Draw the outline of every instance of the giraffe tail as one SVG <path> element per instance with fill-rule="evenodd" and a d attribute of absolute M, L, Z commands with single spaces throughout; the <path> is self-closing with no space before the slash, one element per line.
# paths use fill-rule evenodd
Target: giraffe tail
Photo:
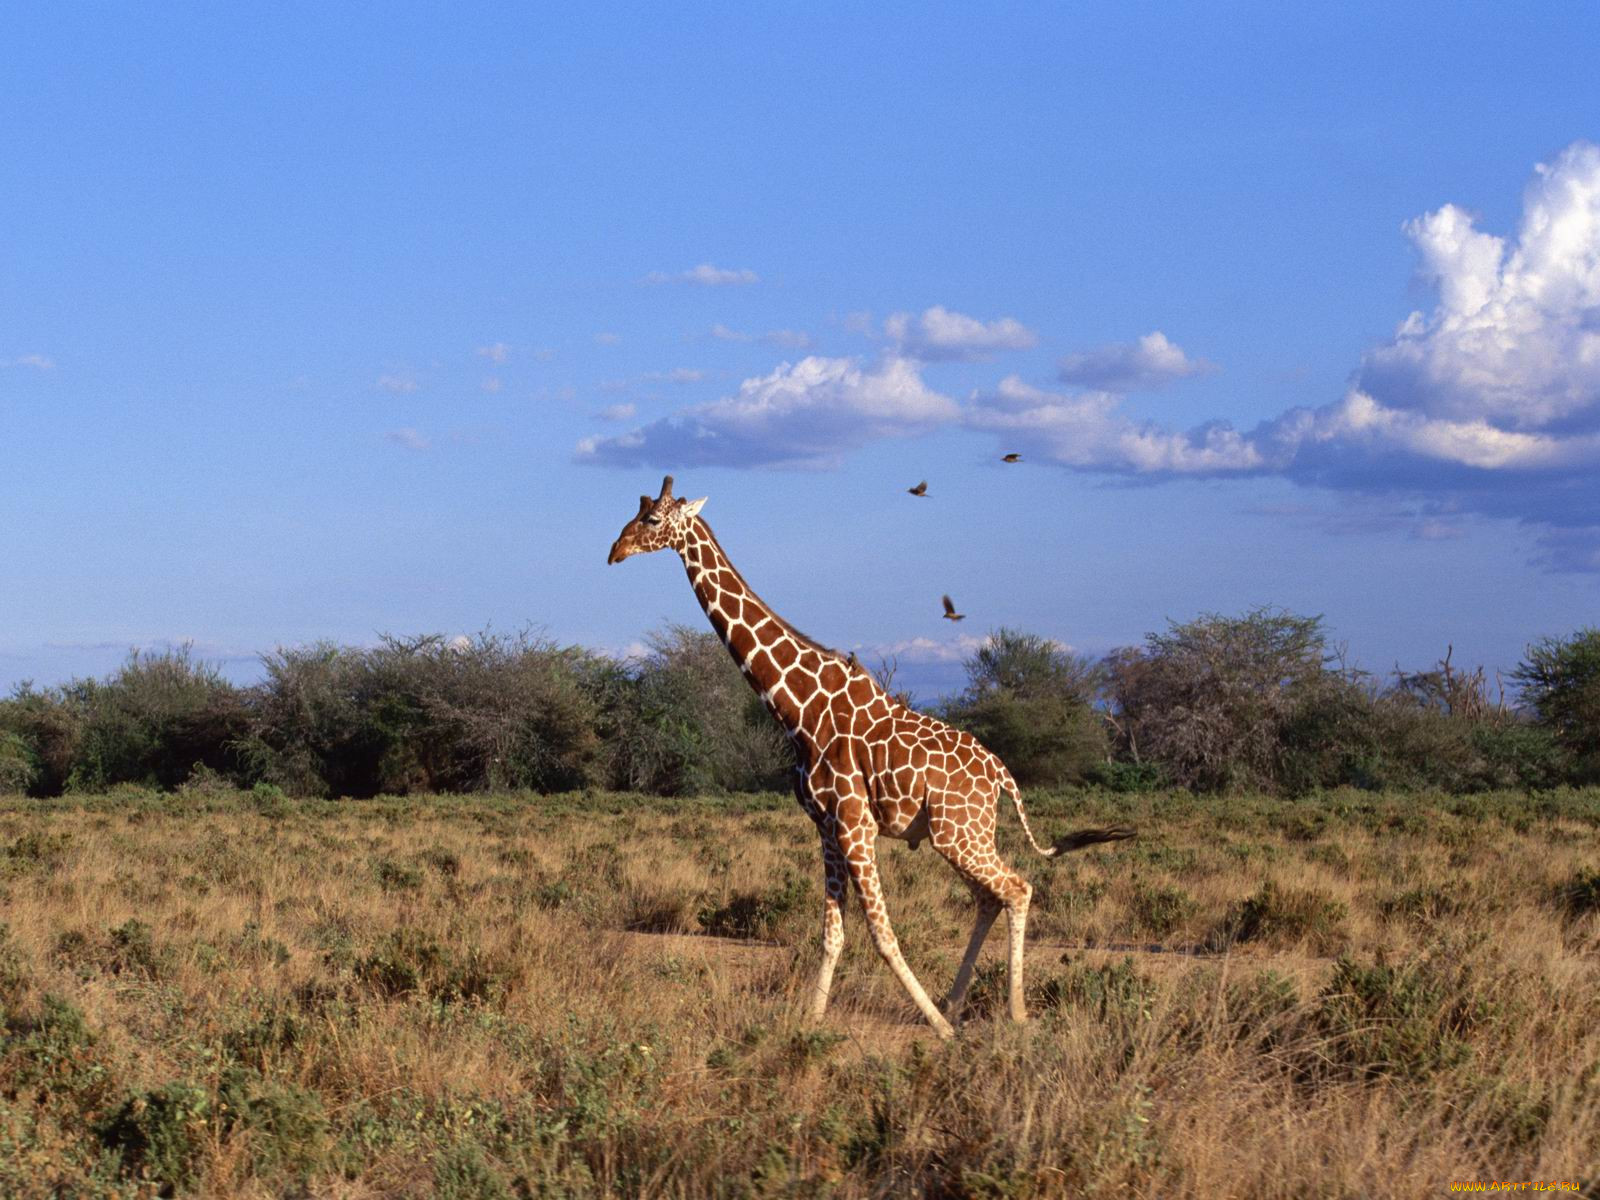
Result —
<path fill-rule="evenodd" d="M 1029 842 L 1035 851 L 1044 856 L 1054 856 L 1102 843 L 1136 838 L 1136 830 L 1129 826 L 1113 826 L 1081 830 L 1065 835 L 1048 848 L 1041 846 L 1034 837 L 1025 812 L 1019 788 L 1007 771 L 1003 777 L 1003 786 L 1010 792 L 1020 821 Z"/>

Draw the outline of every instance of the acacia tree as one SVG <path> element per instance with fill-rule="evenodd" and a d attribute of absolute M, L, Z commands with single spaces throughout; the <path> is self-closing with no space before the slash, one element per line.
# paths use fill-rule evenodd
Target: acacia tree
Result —
<path fill-rule="evenodd" d="M 994 631 L 965 663 L 969 684 L 963 693 L 947 705 L 943 715 L 955 726 L 966 729 L 1002 758 L 1020 784 L 1031 786 L 1060 786 L 1083 781 L 1101 767 L 1107 757 L 1108 743 L 1102 719 L 1093 704 L 1102 678 L 1097 664 L 1039 635 L 1003 627 Z"/>
<path fill-rule="evenodd" d="M 1271 608 L 1257 608 L 1235 618 L 1212 613 L 1147 636 L 1145 646 L 1117 651 L 1105 660 L 1113 719 L 1127 750 L 1162 764 L 1177 783 L 1203 791 L 1236 787 L 1277 787 L 1282 773 L 1283 733 L 1304 707 L 1343 683 L 1338 673 L 1327 671 L 1328 648 L 1320 616 L 1306 617 Z"/>
<path fill-rule="evenodd" d="M 1512 674 L 1521 687 L 1523 700 L 1576 760 L 1580 777 L 1600 780 L 1600 628 L 1587 627 L 1567 638 L 1547 637 L 1529 647 L 1525 659 Z"/>

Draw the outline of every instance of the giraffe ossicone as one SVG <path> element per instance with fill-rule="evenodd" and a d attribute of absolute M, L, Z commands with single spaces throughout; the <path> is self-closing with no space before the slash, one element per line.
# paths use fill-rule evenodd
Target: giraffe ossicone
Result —
<path fill-rule="evenodd" d="M 979 953 L 996 918 L 1004 909 L 1009 923 L 1009 1008 L 1012 1018 L 1024 1021 L 1023 952 L 1031 885 L 999 858 L 994 844 L 999 794 L 1009 792 L 1029 843 L 1043 855 L 1133 836 L 1126 827 L 1078 831 L 1046 849 L 1034 839 L 1016 783 L 998 757 L 969 735 L 895 701 L 855 660 L 814 642 L 781 618 L 747 585 L 699 514 L 705 500 L 686 501 L 672 496 L 673 477 L 666 476 L 659 497 L 640 496 L 639 513 L 626 524 L 610 550 L 608 564 L 669 547 L 679 555 L 706 616 L 769 712 L 786 732 L 796 752 L 796 798 L 819 830 L 825 871 L 823 957 L 809 1007 L 814 1018 L 824 1015 L 843 942 L 842 916 L 847 890 L 853 885 L 862 905 L 874 945 L 934 1030 L 948 1038 L 961 1014 Z M 876 862 L 875 841 L 879 835 L 905 840 L 914 850 L 926 838 L 966 882 L 978 904 L 969 944 L 942 1008 L 935 1006 L 904 960 L 889 920 Z"/>

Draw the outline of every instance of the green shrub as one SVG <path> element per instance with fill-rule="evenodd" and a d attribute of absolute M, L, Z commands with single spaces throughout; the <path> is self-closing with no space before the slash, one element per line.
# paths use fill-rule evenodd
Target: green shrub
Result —
<path fill-rule="evenodd" d="M 783 920 L 803 904 L 811 893 L 803 878 L 787 873 L 781 883 L 763 891 L 734 893 L 722 903 L 703 907 L 697 915 L 698 923 L 707 934 L 732 938 L 766 940 L 772 937 Z"/>
<path fill-rule="evenodd" d="M 477 949 L 470 947 L 459 953 L 447 949 L 430 932 L 404 925 L 388 935 L 372 952 L 354 962 L 354 975 L 384 996 L 395 997 L 420 994 L 442 1003 L 468 1002 L 485 1003 L 502 994 L 511 983 L 507 964 L 495 963 Z"/>
<path fill-rule="evenodd" d="M 1268 880 L 1256 894 L 1233 906 L 1207 942 L 1212 949 L 1225 949 L 1237 943 L 1263 941 L 1281 947 L 1306 941 L 1316 953 L 1324 953 L 1342 946 L 1347 939 L 1343 926 L 1348 914 L 1344 904 L 1323 893 L 1310 889 L 1283 888 Z"/>
<path fill-rule="evenodd" d="M 786 737 L 769 715 L 716 635 L 673 624 L 648 635 L 649 653 L 635 665 L 594 666 L 589 678 L 600 703 L 600 731 L 606 746 L 606 776 L 612 787 L 671 795 L 692 795 L 710 792 L 785 789 L 794 757 Z"/>
<path fill-rule="evenodd" d="M 1578 868 L 1567 882 L 1557 888 L 1557 902 L 1570 919 L 1578 919 L 1589 914 L 1600 912 L 1600 868 Z"/>
<path fill-rule="evenodd" d="M 1188 892 L 1177 886 L 1140 881 L 1135 884 L 1132 900 L 1133 918 L 1138 928 L 1156 937 L 1165 937 L 1181 926 L 1193 914 L 1195 902 Z"/>
<path fill-rule="evenodd" d="M 248 1131 L 252 1163 L 258 1172 L 267 1176 L 288 1175 L 302 1178 L 320 1164 L 329 1151 L 329 1122 L 319 1096 L 295 1085 L 262 1076 L 255 1071 L 237 1066 L 225 1070 L 219 1082 L 216 1114 L 225 1133 L 239 1128 Z"/>
<path fill-rule="evenodd" d="M 399 862 L 392 858 L 385 856 L 375 861 L 373 866 L 374 874 L 384 891 L 404 891 L 415 890 L 421 887 L 424 881 L 423 872 L 415 866 Z"/>
<path fill-rule="evenodd" d="M 104 681 L 76 680 L 62 688 L 63 703 L 77 714 L 78 735 L 72 750 L 68 787 L 81 791 L 100 791 L 120 782 L 170 789 L 178 788 L 200 768 L 238 782 L 246 769 L 237 747 L 248 727 L 249 713 L 245 694 L 222 678 L 215 667 L 193 659 L 187 647 L 161 653 L 134 652 L 116 673 Z"/>
<path fill-rule="evenodd" d="M 511 1200 L 513 1193 L 500 1172 L 493 1167 L 480 1146 L 470 1141 L 454 1144 L 436 1158 L 434 1165 L 433 1195 L 442 1200 Z"/>
<path fill-rule="evenodd" d="M 0 796 L 21 794 L 27 792 L 32 785 L 38 773 L 33 756 L 28 745 L 20 735 L 0 727 Z"/>
<path fill-rule="evenodd" d="M 198 1180 L 200 1161 L 210 1137 L 210 1129 L 216 1114 L 211 1094 L 204 1089 L 184 1082 L 171 1082 L 132 1097 L 97 1127 L 102 1143 L 121 1154 L 123 1172 L 135 1178 L 151 1180 L 169 1189 L 188 1189 Z"/>
<path fill-rule="evenodd" d="M 370 650 L 323 643 L 278 651 L 264 659 L 268 679 L 256 689 L 253 719 L 243 747 L 254 771 L 265 780 L 297 795 L 365 797 L 430 791 L 465 792 L 499 788 L 565 790 L 589 784 L 598 773 L 597 709 L 589 683 L 592 657 L 576 647 L 563 648 L 526 634 L 500 635 L 485 632 L 470 640 L 431 635 L 408 638 L 386 637 Z"/>
<path fill-rule="evenodd" d="M 1472 1056 L 1469 1034 L 1496 1014 L 1493 1006 L 1474 991 L 1469 976 L 1475 968 L 1461 962 L 1430 959 L 1397 968 L 1382 961 L 1366 967 L 1345 956 L 1336 965 L 1333 977 L 1322 991 L 1312 1020 L 1324 1038 L 1312 1070 L 1362 1078 L 1396 1077 L 1416 1081 L 1459 1066 Z"/>
<path fill-rule="evenodd" d="M 1535 711 L 1540 722 L 1576 760 L 1578 776 L 1573 782 L 1600 782 L 1600 628 L 1584 628 L 1567 638 L 1546 638 L 1528 647 L 1527 655 L 1512 676 L 1522 687 L 1522 699 Z"/>
<path fill-rule="evenodd" d="M 1109 745 L 1103 720 L 1091 705 L 1099 685 L 1099 670 L 1090 660 L 1074 655 L 1047 638 L 1008 628 L 994 630 L 965 664 L 969 685 L 962 695 L 943 706 L 942 716 L 954 726 L 969 732 L 1004 761 L 1013 776 L 1022 786 L 1063 786 L 1081 783 L 1096 776 L 1107 762 Z"/>

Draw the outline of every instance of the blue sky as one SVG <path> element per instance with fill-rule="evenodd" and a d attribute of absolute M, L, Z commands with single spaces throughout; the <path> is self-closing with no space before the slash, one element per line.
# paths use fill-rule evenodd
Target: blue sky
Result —
<path fill-rule="evenodd" d="M 1600 10 L 1584 5 L 1345 5 L 1310 14 L 1279 5 L 472 7 L 22 5 L 0 15 L 0 687 L 111 670 L 131 648 L 188 642 L 243 680 L 274 645 L 532 625 L 554 639 L 622 652 L 663 621 L 703 622 L 677 563 L 660 557 L 604 566 L 615 532 L 670 470 L 756 588 L 787 618 L 829 644 L 900 658 L 900 679 L 927 697 L 960 684 L 959 659 L 993 626 L 1018 625 L 1095 654 L 1199 613 L 1274 604 L 1321 615 L 1355 661 L 1379 672 L 1441 656 L 1511 668 L 1529 640 L 1595 622 L 1600 604 Z M 960 627 L 938 619 L 946 590 L 970 616 Z"/>

